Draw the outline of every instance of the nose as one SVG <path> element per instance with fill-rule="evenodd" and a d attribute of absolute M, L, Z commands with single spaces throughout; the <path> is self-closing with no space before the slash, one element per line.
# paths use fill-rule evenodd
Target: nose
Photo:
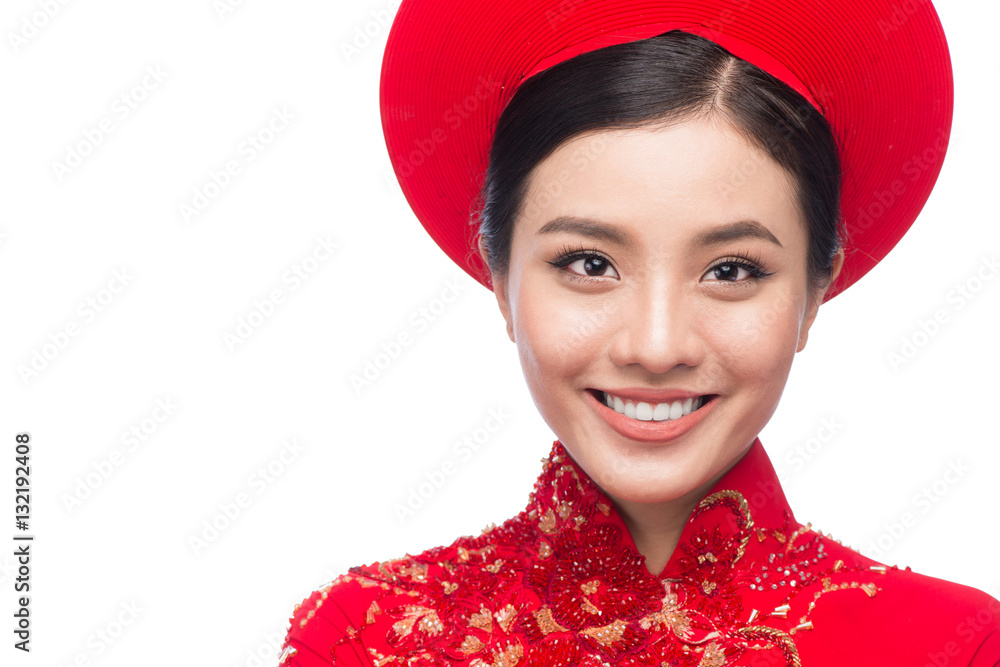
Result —
<path fill-rule="evenodd" d="M 637 364 L 652 374 L 663 374 L 678 366 L 694 367 L 701 363 L 704 356 L 704 342 L 699 334 L 694 302 L 683 295 L 681 290 L 660 281 L 639 286 L 625 298 L 610 342 L 609 355 L 615 364 L 622 367 Z"/>

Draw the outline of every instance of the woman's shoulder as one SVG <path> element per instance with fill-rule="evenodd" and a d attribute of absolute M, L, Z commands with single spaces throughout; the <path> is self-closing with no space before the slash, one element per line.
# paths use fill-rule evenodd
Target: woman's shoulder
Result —
<path fill-rule="evenodd" d="M 405 604 L 409 596 L 405 587 L 398 584 L 399 576 L 408 572 L 413 580 L 420 578 L 422 569 L 426 566 L 409 555 L 403 558 L 354 567 L 313 591 L 293 608 L 279 663 L 284 666 L 309 667 L 320 665 L 362 665 L 377 664 L 381 657 L 377 645 L 362 646 L 359 633 L 378 620 L 383 606 Z"/>
<path fill-rule="evenodd" d="M 402 646 L 408 646 L 411 653 L 444 639 L 448 633 L 443 623 L 443 610 L 458 606 L 469 607 L 471 615 L 478 610 L 477 599 L 486 599 L 502 574 L 497 563 L 506 550 L 519 548 L 519 520 L 515 518 L 498 527 L 488 526 L 479 537 L 461 537 L 449 545 L 429 549 L 421 553 L 354 567 L 313 591 L 293 608 L 279 663 L 282 667 L 314 667 L 320 665 L 376 665 L 389 658 Z"/>
<path fill-rule="evenodd" d="M 294 606 L 278 664 L 299 667 L 308 667 L 332 664 L 336 653 L 355 636 L 358 626 L 385 591 L 381 583 L 366 574 L 367 569 L 380 565 L 376 563 L 370 566 L 356 567 L 319 587 Z M 366 660 L 358 664 L 369 664 Z"/>
<path fill-rule="evenodd" d="M 844 563 L 839 572 L 817 583 L 811 599 L 815 604 L 811 616 L 815 642 L 809 642 L 818 650 L 838 653 L 853 664 L 862 664 L 869 648 L 892 643 L 899 664 L 1000 666 L 1000 600 L 977 588 L 914 571 L 908 566 L 889 565 L 867 557 L 827 535 L 818 534 L 831 563 Z M 809 633 L 803 633 L 799 636 L 804 640 Z"/>

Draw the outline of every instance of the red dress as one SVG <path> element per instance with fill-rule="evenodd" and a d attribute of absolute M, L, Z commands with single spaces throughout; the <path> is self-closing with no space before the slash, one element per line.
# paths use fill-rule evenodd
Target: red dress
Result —
<path fill-rule="evenodd" d="M 659 576 L 649 573 L 620 514 L 597 486 L 555 440 L 525 510 L 500 526 L 417 555 L 350 569 L 295 606 L 279 665 L 299 667 L 377 665 L 459 665 L 471 667 L 642 666 L 822 666 L 895 665 L 940 667 L 1000 665 L 1000 602 L 980 590 L 878 563 L 795 520 L 768 457 L 758 437 L 741 460 L 722 476 L 689 517 L 673 555 Z"/>

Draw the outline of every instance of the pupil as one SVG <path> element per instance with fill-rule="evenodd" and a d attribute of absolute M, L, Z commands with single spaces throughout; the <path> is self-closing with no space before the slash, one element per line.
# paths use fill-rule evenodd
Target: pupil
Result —
<path fill-rule="evenodd" d="M 728 279 L 733 278 L 736 267 L 731 264 L 725 264 L 721 265 L 716 269 L 717 277 L 724 279 Z"/>
<path fill-rule="evenodd" d="M 598 275 L 602 272 L 604 265 L 604 261 L 601 257 L 592 256 L 585 261 L 585 270 L 590 275 Z"/>

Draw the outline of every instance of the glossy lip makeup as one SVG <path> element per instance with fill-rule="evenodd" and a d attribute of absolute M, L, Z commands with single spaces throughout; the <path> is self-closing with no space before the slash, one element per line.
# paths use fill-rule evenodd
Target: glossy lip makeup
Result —
<path fill-rule="evenodd" d="M 587 389 L 585 393 L 597 412 L 613 430 L 628 438 L 644 442 L 665 442 L 682 436 L 703 420 L 711 411 L 719 401 L 719 395 L 707 395 L 704 403 L 700 408 L 678 418 L 664 421 L 647 421 L 629 417 L 616 411 L 604 404 L 598 396 L 599 391 L 603 395 L 603 390 Z"/>

